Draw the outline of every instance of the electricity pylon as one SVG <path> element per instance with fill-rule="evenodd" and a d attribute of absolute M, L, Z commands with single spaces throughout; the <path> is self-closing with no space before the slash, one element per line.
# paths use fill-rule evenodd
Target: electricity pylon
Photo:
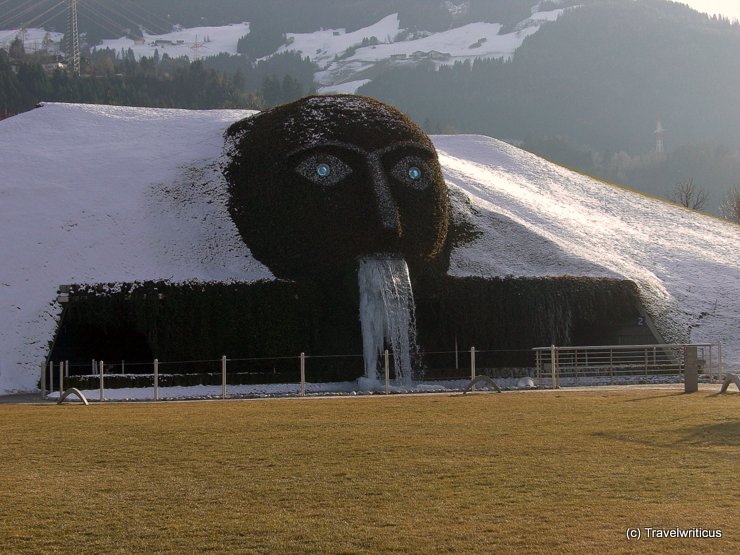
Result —
<path fill-rule="evenodd" d="M 67 54 L 68 64 L 72 70 L 74 76 L 80 76 L 80 49 L 78 25 L 77 6 L 77 0 L 69 0 L 67 38 Z"/>

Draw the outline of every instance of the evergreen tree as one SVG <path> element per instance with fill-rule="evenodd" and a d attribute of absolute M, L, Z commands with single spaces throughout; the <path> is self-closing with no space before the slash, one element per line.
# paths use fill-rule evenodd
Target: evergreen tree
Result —
<path fill-rule="evenodd" d="M 269 74 L 264 77 L 261 89 L 261 94 L 264 101 L 267 106 L 273 106 L 280 103 L 282 100 L 282 93 L 280 81 L 273 76 Z"/>
<path fill-rule="evenodd" d="M 22 60 L 25 56 L 25 50 L 23 42 L 20 37 L 16 37 L 11 43 L 9 49 L 9 54 L 11 59 Z"/>

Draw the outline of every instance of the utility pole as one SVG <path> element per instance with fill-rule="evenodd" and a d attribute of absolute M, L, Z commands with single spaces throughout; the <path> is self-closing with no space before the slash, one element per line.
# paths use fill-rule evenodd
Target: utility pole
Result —
<path fill-rule="evenodd" d="M 80 50 L 78 24 L 77 5 L 77 0 L 69 0 L 67 37 L 67 53 L 68 67 L 71 67 L 74 76 L 80 76 Z"/>

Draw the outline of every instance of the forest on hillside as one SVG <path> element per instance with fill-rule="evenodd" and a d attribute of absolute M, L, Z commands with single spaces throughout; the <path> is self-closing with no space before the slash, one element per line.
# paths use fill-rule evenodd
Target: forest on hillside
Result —
<path fill-rule="evenodd" d="M 110 49 L 94 50 L 83 59 L 82 75 L 77 77 L 60 68 L 51 72 L 44 70 L 39 56 L 35 54 L 24 55 L 18 48 L 11 48 L 11 55 L 0 49 L 0 114 L 21 112 L 32 109 L 40 102 L 73 102 L 170 108 L 207 109 L 228 108 L 259 109 L 294 100 L 314 91 L 313 75 L 317 68 L 314 64 L 293 52 L 284 53 L 255 63 L 243 56 L 223 54 L 192 62 L 187 58 L 171 58 L 167 54 L 144 57 L 137 61 L 131 50 L 117 52 Z"/>

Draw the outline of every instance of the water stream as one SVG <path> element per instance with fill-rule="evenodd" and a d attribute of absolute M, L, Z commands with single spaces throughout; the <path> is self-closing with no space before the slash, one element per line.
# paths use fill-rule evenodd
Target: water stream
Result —
<path fill-rule="evenodd" d="M 360 316 L 363 341 L 363 348 L 366 378 L 372 382 L 379 382 L 382 376 L 383 354 L 386 347 L 392 354 L 393 368 L 395 372 L 396 383 L 400 385 L 410 385 L 412 380 L 412 356 L 417 352 L 416 339 L 416 327 L 414 313 L 414 303 L 408 267 L 404 259 L 390 256 L 377 256 L 359 259 L 358 279 L 360 295 Z"/>

